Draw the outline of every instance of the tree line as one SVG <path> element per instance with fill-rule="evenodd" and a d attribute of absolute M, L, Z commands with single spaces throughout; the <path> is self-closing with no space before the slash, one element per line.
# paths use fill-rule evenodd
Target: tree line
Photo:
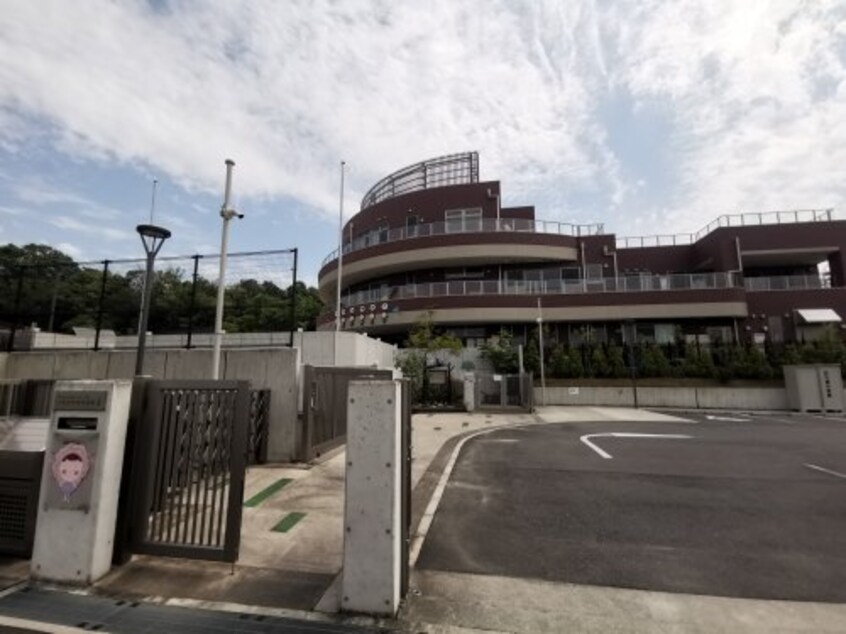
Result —
<path fill-rule="evenodd" d="M 0 321 L 5 328 L 35 325 L 45 331 L 71 333 L 74 327 L 100 328 L 114 330 L 118 335 L 136 333 L 144 281 L 143 265 L 124 271 L 106 268 L 103 263 L 77 263 L 70 256 L 48 245 L 32 244 L 21 246 L 7 244 L 0 247 Z M 230 333 L 286 331 L 298 328 L 314 330 L 323 305 L 317 290 L 300 282 L 282 289 L 271 280 L 241 279 L 227 285 L 224 297 L 224 329 Z M 158 334 L 213 331 L 217 290 L 216 280 L 193 275 L 193 271 L 166 262 L 155 273 L 148 329 Z"/>
<path fill-rule="evenodd" d="M 547 378 L 621 378 L 633 376 L 647 378 L 705 378 L 726 381 L 734 379 L 766 380 L 781 378 L 783 366 L 807 363 L 838 364 L 846 377 L 846 346 L 837 331 L 829 329 L 814 341 L 783 344 L 768 342 L 764 345 L 733 343 L 719 343 L 703 345 L 681 341 L 665 344 L 641 343 L 631 346 L 621 346 L 614 343 L 597 343 L 575 346 L 559 343 L 544 346 L 544 373 Z M 487 341 L 482 347 L 483 356 L 490 361 L 496 371 L 502 373 L 516 373 L 518 369 L 518 351 L 509 333 L 503 332 Z M 536 328 L 524 349 L 524 369 L 539 378 L 541 363 Z"/>

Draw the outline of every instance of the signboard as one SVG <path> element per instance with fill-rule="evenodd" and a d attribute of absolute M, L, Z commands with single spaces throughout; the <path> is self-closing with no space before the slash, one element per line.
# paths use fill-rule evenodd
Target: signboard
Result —
<path fill-rule="evenodd" d="M 569 387 L 568 390 L 568 394 L 572 396 L 576 396 L 579 395 L 579 387 Z"/>

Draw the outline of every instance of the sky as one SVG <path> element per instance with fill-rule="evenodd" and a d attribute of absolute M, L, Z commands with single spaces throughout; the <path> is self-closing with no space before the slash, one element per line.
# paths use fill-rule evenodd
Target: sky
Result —
<path fill-rule="evenodd" d="M 82 261 L 143 256 L 135 225 L 150 221 L 152 182 L 158 180 L 154 221 L 174 232 L 161 255 L 218 252 L 226 158 L 234 159 L 233 206 L 246 215 L 231 226 L 230 251 L 299 249 L 300 278 L 315 285 L 321 260 L 337 245 L 341 159 L 347 162 L 344 193 L 345 217 L 355 214 L 368 187 L 395 170 L 431 157 L 474 150 L 480 153 L 481 179 L 502 181 L 503 205 L 535 205 L 537 219 L 601 224 L 619 236 L 691 232 L 726 213 L 832 207 L 840 219 L 846 198 L 846 0 L 556 0 L 343 0 L 174 0 L 6 0 L 0 13 L 0 243 L 47 243 Z"/>

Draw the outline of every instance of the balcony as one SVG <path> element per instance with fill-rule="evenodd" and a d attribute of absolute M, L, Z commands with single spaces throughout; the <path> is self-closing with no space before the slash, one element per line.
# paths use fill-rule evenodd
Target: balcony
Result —
<path fill-rule="evenodd" d="M 454 281 L 418 284 L 410 284 L 369 291 L 361 291 L 343 296 L 342 302 L 345 307 L 372 303 L 421 298 L 477 296 L 515 296 L 579 295 L 595 293 L 629 293 L 686 290 L 743 288 L 740 277 L 732 272 L 715 273 L 631 276 L 595 279 L 518 281 L 511 280 L 495 281 Z"/>
<path fill-rule="evenodd" d="M 591 224 L 578 224 L 539 220 L 504 218 L 499 219 L 484 218 L 480 219 L 455 223 L 442 221 L 392 229 L 359 237 L 344 245 L 343 252 L 344 256 L 380 244 L 397 242 L 410 239 L 434 236 L 488 233 L 528 233 L 571 236 L 575 237 L 584 236 L 600 235 L 604 233 L 604 227 L 601 223 Z M 321 269 L 337 258 L 337 248 L 321 262 Z"/>
<path fill-rule="evenodd" d="M 800 290 L 810 290 L 815 289 L 832 288 L 829 276 L 809 275 L 795 275 L 793 276 L 751 277 L 744 280 L 745 289 L 752 292 L 761 291 Z"/>
<path fill-rule="evenodd" d="M 698 231 L 693 233 L 671 234 L 619 237 L 616 240 L 617 249 L 692 245 L 715 230 L 724 227 L 739 227 L 817 222 L 827 222 L 832 220 L 833 209 L 807 209 L 801 210 L 779 211 L 737 214 L 729 214 L 720 216 Z"/>

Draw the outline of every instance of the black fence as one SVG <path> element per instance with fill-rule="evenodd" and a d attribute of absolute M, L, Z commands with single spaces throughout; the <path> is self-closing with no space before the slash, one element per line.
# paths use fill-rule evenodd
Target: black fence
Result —
<path fill-rule="evenodd" d="M 146 259 L 76 262 L 68 261 L 0 266 L 0 349 L 71 349 L 136 348 L 142 292 L 144 288 Z M 252 341 L 244 337 L 243 345 L 292 345 L 294 331 L 305 324 L 298 323 L 297 301 L 304 287 L 297 280 L 297 249 L 228 254 L 224 300 L 224 330 L 229 334 L 287 332 L 284 338 Z M 154 335 L 147 339 L 147 347 L 212 347 L 220 260 L 219 255 L 157 257 L 147 331 Z M 227 337 L 226 345 L 235 345 L 239 344 L 237 338 Z"/>

